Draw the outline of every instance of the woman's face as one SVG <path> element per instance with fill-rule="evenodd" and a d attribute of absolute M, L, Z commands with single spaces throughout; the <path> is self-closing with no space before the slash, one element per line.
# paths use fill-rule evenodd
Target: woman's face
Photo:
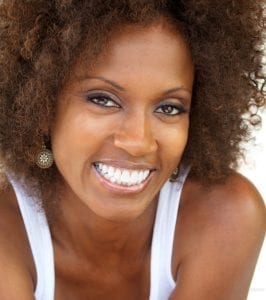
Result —
<path fill-rule="evenodd" d="M 59 96 L 56 121 L 52 131 L 52 148 L 56 164 L 65 182 L 69 196 L 76 201 L 81 201 L 95 214 L 106 219 L 113 220 L 132 219 L 142 214 L 158 193 L 180 161 L 187 140 L 189 124 L 189 113 L 193 81 L 193 65 L 190 53 L 181 35 L 166 24 L 162 22 L 145 28 L 128 26 L 118 33 L 114 34 L 108 47 L 90 70 L 83 63 L 77 63 L 73 70 L 72 75 Z"/>

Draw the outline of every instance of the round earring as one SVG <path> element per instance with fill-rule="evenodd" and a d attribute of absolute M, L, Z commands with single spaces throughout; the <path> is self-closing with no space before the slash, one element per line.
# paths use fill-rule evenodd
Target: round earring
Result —
<path fill-rule="evenodd" d="M 47 149 L 43 141 L 42 149 L 37 153 L 36 158 L 36 163 L 39 168 L 43 169 L 47 169 L 51 167 L 53 163 L 53 155 L 51 150 Z"/>
<path fill-rule="evenodd" d="M 170 177 L 170 182 L 175 182 L 177 180 L 179 172 L 179 168 L 177 166 L 176 168 L 173 172 Z"/>

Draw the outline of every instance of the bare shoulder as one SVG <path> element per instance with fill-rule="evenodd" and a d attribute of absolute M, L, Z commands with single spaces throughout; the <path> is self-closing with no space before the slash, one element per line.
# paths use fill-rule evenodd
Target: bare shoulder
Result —
<path fill-rule="evenodd" d="M 224 184 L 219 184 L 208 187 L 203 187 L 196 182 L 191 182 L 191 192 L 188 196 L 192 201 L 196 199 L 194 193 L 197 193 L 198 205 L 201 205 L 202 207 L 207 213 L 211 213 L 209 217 L 213 216 L 210 220 L 217 223 L 226 221 L 225 225 L 233 226 L 234 222 L 239 221 L 242 226 L 254 224 L 255 219 L 256 226 L 260 225 L 265 228 L 266 217 L 265 206 L 261 196 L 253 184 L 245 177 L 237 173 L 233 173 L 225 182 Z"/>
<path fill-rule="evenodd" d="M 0 298 L 3 300 L 14 300 L 19 298 L 28 299 L 33 299 L 34 281 L 34 267 L 23 223 L 17 203 L 16 198 L 11 186 L 9 186 L 0 192 L 0 279 Z"/>
<path fill-rule="evenodd" d="M 230 231 L 233 236 L 239 233 L 256 233 L 260 236 L 265 233 L 266 223 L 266 214 L 265 205 L 261 196 L 253 184 L 246 178 L 238 173 L 233 173 L 223 185 L 217 185 L 211 188 L 209 192 L 203 192 L 202 197 L 205 197 L 211 201 L 207 201 L 206 205 L 208 208 L 208 203 L 213 201 L 213 207 L 211 204 L 209 210 L 213 213 L 215 218 L 211 220 L 222 227 L 228 228 L 228 226 L 233 229 L 238 229 L 235 233 L 232 229 Z M 209 195 L 209 197 L 205 196 Z"/>
<path fill-rule="evenodd" d="M 264 238 L 266 226 L 266 214 L 265 205 L 262 198 L 252 183 L 238 173 L 233 173 L 224 184 L 214 185 L 207 188 L 192 180 L 188 180 L 184 188 L 176 230 L 174 253 L 174 259 L 177 266 L 180 284 L 175 293 L 185 299 L 193 299 L 197 294 L 197 299 L 233 299 L 245 299 L 254 270 L 259 252 Z M 182 289 L 182 285 L 187 288 Z"/>
<path fill-rule="evenodd" d="M 266 214 L 265 205 L 261 196 L 253 184 L 243 176 L 237 173 L 233 173 L 226 181 L 224 184 L 219 184 L 211 186 L 205 187 L 193 180 L 188 180 L 184 188 L 180 210 L 180 215 L 183 221 L 187 221 L 187 226 L 197 227 L 210 232 L 214 228 L 217 235 L 217 230 L 226 230 L 226 236 L 234 235 L 242 231 L 247 233 L 251 230 L 254 230 L 259 233 L 263 234 L 266 226 Z M 193 218 L 194 222 L 190 222 Z"/>

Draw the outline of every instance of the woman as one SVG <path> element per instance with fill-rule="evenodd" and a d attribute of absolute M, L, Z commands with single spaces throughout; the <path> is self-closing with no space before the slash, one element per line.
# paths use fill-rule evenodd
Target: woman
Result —
<path fill-rule="evenodd" d="M 218 300 L 245 299 L 265 232 L 266 221 L 265 210 L 261 197 L 251 183 L 233 170 L 241 153 L 239 143 L 249 137 L 248 119 L 255 124 L 257 114 L 244 117 L 250 106 L 257 108 L 264 105 L 263 88 L 259 86 L 258 79 L 266 80 L 259 73 L 263 14 L 260 1 L 90 1 L 36 1 L 4 0 L 1 5 L 1 128 L 0 133 L 1 155 L 7 183 L 1 194 L 0 213 L 0 299 L 19 299 L 71 299 L 213 299 Z"/>

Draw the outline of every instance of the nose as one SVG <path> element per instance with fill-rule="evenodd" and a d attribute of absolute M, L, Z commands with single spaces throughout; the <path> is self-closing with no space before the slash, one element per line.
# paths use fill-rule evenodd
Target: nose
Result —
<path fill-rule="evenodd" d="M 121 123 L 114 136 L 114 142 L 115 146 L 126 151 L 128 153 L 133 156 L 143 156 L 151 153 L 157 151 L 158 145 L 152 130 L 151 121 L 149 117 L 142 114 L 136 114 L 132 116 L 127 116 Z"/>

